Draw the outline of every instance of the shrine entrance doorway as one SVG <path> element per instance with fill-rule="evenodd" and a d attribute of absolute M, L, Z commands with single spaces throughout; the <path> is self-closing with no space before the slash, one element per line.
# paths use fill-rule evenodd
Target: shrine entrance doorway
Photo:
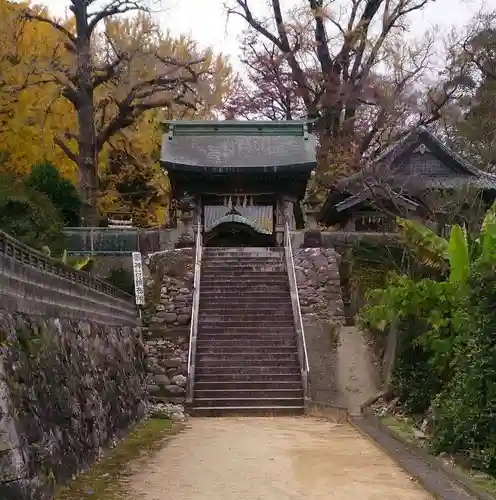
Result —
<path fill-rule="evenodd" d="M 275 245 L 275 240 L 273 234 L 265 234 L 258 231 L 250 225 L 240 222 L 231 221 L 227 222 L 222 222 L 203 234 L 203 244 L 208 247 L 270 247 Z"/>

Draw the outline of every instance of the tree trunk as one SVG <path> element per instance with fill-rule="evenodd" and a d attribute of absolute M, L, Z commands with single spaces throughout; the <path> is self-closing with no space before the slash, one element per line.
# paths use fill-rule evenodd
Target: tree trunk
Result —
<path fill-rule="evenodd" d="M 93 95 L 85 95 L 81 108 L 77 110 L 78 122 L 78 140 L 79 150 L 78 159 L 80 190 L 83 202 L 83 214 L 84 224 L 88 226 L 97 226 L 99 221 L 98 198 L 98 170 L 96 144 L 96 139 L 94 123 Z"/>
<path fill-rule="evenodd" d="M 79 148 L 78 159 L 80 190 L 83 202 L 83 214 L 84 224 L 88 226 L 97 226 L 99 221 L 98 198 L 98 163 L 97 140 L 94 119 L 95 112 L 94 107 L 94 88 L 92 80 L 93 70 L 93 64 L 91 52 L 91 34 L 88 23 L 88 15 L 86 2 L 77 2 L 74 6 L 73 11 L 75 16 L 77 36 L 76 43 L 76 80 L 78 92 L 78 100 L 76 107 L 78 126 L 78 144 Z"/>

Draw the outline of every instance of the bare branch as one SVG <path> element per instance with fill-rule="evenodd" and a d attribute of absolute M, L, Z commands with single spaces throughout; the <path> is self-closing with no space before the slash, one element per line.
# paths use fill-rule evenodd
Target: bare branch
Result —
<path fill-rule="evenodd" d="M 51 19 L 34 13 L 31 10 L 27 9 L 23 12 L 24 17 L 29 21 L 37 21 L 51 26 L 70 40 L 70 41 L 75 47 L 76 41 L 76 37 L 71 33 L 64 26 L 57 22 Z"/>
<path fill-rule="evenodd" d="M 55 136 L 54 140 L 55 144 L 60 147 L 66 156 L 72 161 L 77 164 L 78 160 L 78 155 L 72 151 L 69 147 L 61 138 Z"/>
<path fill-rule="evenodd" d="M 91 35 L 98 24 L 105 19 L 118 15 L 133 11 L 148 11 L 139 1 L 119 0 L 112 0 L 111 2 L 100 10 L 93 13 L 88 13 L 88 30 Z M 75 4 L 79 3 L 82 0 L 72 0 L 73 6 L 71 8 L 75 13 Z"/>

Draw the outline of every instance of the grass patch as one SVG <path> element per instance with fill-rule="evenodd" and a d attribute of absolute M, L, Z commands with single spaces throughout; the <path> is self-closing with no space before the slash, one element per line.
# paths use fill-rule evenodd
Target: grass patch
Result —
<path fill-rule="evenodd" d="M 380 418 L 382 423 L 389 427 L 392 431 L 399 435 L 400 437 L 409 442 L 418 445 L 422 445 L 419 440 L 415 438 L 413 431 L 413 426 L 410 422 L 398 419 L 390 415 L 385 415 Z"/>
<path fill-rule="evenodd" d="M 408 420 L 400 420 L 390 415 L 381 416 L 380 418 L 382 422 L 389 427 L 392 431 L 405 440 L 418 446 L 424 447 L 424 441 L 421 441 L 415 438 L 413 431 L 413 423 Z M 459 465 L 454 465 L 458 472 L 465 475 L 481 490 L 491 495 L 496 499 L 496 478 L 488 474 L 475 470 L 468 469 Z"/>
<path fill-rule="evenodd" d="M 496 499 L 496 478 L 487 474 L 482 473 L 477 471 L 467 471 L 462 469 L 462 473 L 463 472 L 469 475 L 471 479 L 477 486 L 479 488 L 492 496 Z"/>
<path fill-rule="evenodd" d="M 123 500 L 129 498 L 125 490 L 125 479 L 132 474 L 131 463 L 144 461 L 151 456 L 161 448 L 165 439 L 173 434 L 173 429 L 171 420 L 155 418 L 149 418 L 136 426 L 129 436 L 123 440 L 100 461 L 94 464 L 91 468 L 64 487 L 60 488 L 56 494 L 53 500 Z"/>

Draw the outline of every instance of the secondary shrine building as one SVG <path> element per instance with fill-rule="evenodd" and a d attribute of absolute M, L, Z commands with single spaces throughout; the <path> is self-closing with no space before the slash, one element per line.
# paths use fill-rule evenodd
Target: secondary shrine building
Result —
<path fill-rule="evenodd" d="M 302 228 L 303 223 L 300 206 L 311 173 L 316 167 L 316 142 L 311 129 L 311 121 L 227 121 L 192 121 L 166 122 L 167 131 L 163 138 L 161 164 L 167 172 L 171 185 L 173 203 L 171 221 L 176 218 L 174 210 L 179 207 L 190 204 L 194 214 L 193 223 L 202 226 L 204 245 L 211 246 L 273 246 L 282 244 L 286 225 L 291 229 Z"/>

